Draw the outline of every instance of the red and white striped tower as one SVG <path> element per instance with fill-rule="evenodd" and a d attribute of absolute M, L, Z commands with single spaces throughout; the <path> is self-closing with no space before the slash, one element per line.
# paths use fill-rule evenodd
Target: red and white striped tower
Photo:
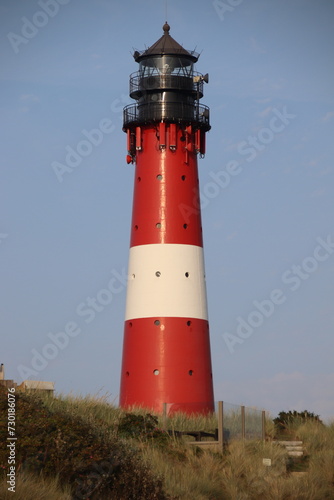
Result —
<path fill-rule="evenodd" d="M 194 71 L 193 66 L 198 59 L 198 54 L 186 50 L 169 35 L 169 24 L 163 26 L 164 35 L 153 45 L 143 52 L 134 51 L 134 60 L 139 63 L 139 71 L 130 75 L 130 96 L 138 102 L 124 108 L 124 130 L 127 134 L 128 163 L 136 163 L 135 173 L 129 266 L 120 396 L 121 407 L 142 406 L 161 412 L 165 403 L 174 403 L 173 410 L 192 412 L 212 412 L 214 405 L 209 330 L 204 266 L 197 158 L 205 154 L 205 134 L 210 128 L 208 107 L 198 104 L 203 94 L 203 82 L 209 78 Z"/>

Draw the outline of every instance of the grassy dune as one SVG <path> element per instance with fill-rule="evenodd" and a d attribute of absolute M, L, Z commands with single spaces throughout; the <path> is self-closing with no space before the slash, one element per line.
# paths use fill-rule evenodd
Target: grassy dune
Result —
<path fill-rule="evenodd" d="M 303 440 L 306 452 L 309 457 L 305 474 L 292 474 L 286 471 L 287 457 L 285 449 L 271 439 L 275 433 L 272 421 L 267 422 L 268 441 L 232 441 L 223 453 L 206 451 L 186 443 L 186 439 L 174 438 L 167 435 L 164 429 L 213 431 L 217 425 L 216 416 L 192 418 L 179 414 L 164 421 L 162 417 L 148 416 L 144 410 L 133 410 L 127 413 L 109 404 L 102 398 L 90 398 L 60 397 L 42 400 L 33 396 L 17 393 L 16 410 L 18 442 L 16 452 L 17 479 L 15 496 L 7 490 L 6 475 L 8 451 L 4 445 L 0 451 L 1 468 L 0 499 L 35 500 L 66 500 L 73 499 L 106 500 L 110 499 L 121 500 L 205 500 L 334 500 L 334 424 L 328 425 L 312 422 L 291 426 L 289 436 Z M 7 433 L 6 416 L 7 395 L 3 390 L 0 394 L 0 438 L 2 443 L 6 443 Z M 263 458 L 270 458 L 272 464 L 269 468 L 263 464 Z"/>

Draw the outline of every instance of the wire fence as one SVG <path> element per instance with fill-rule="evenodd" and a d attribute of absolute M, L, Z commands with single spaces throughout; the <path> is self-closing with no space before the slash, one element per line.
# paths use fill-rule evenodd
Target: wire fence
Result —
<path fill-rule="evenodd" d="M 163 413 L 165 421 L 165 428 L 172 428 L 177 431 L 188 432 L 190 436 L 197 436 L 195 441 L 200 441 L 204 438 L 207 445 L 210 441 L 222 447 L 223 443 L 227 443 L 233 440 L 265 440 L 265 422 L 266 418 L 265 411 L 250 407 L 232 404 L 227 402 L 220 401 L 215 403 L 214 408 L 202 403 L 164 403 L 163 408 Z"/>
<path fill-rule="evenodd" d="M 228 436 L 227 440 L 238 439 L 263 439 L 265 434 L 265 416 L 263 411 L 254 408 L 223 402 L 223 416 L 222 414 L 224 431 Z"/>

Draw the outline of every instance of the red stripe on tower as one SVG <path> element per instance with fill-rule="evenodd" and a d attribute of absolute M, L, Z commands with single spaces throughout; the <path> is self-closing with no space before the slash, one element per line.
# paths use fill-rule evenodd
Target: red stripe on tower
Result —
<path fill-rule="evenodd" d="M 210 345 L 206 295 L 197 157 L 205 153 L 205 132 L 209 130 L 209 108 L 198 103 L 203 94 L 203 83 L 208 78 L 192 70 L 199 54 L 186 51 L 170 35 L 168 23 L 163 26 L 164 34 L 153 46 L 142 52 L 135 51 L 134 56 L 140 70 L 130 76 L 130 96 L 138 102 L 125 108 L 123 130 L 127 132 L 128 162 L 136 163 L 135 173 L 127 295 L 120 396 L 121 407 L 141 406 L 162 412 L 164 403 L 173 404 L 172 409 L 188 412 L 212 412 L 214 407 Z"/>

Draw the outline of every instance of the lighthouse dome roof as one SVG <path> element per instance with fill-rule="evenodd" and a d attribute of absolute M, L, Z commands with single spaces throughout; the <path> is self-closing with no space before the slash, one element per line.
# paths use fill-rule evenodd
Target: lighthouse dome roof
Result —
<path fill-rule="evenodd" d="M 185 49 L 169 34 L 170 28 L 169 24 L 166 22 L 163 26 L 163 30 L 164 34 L 151 46 L 143 51 L 135 51 L 133 55 L 136 62 L 140 62 L 143 59 L 147 57 L 151 57 L 155 55 L 174 55 L 179 57 L 182 56 L 187 58 L 194 62 L 198 61 L 199 54 L 194 51 L 189 51 Z"/>

